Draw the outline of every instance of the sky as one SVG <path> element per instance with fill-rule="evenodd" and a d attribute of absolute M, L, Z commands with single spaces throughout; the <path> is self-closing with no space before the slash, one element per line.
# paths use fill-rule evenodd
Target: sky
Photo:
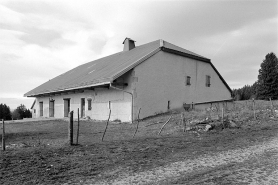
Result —
<path fill-rule="evenodd" d="M 136 45 L 141 45 L 156 40 L 161 39 L 206 57 L 210 59 L 228 84 L 232 89 L 254 84 L 257 79 L 259 68 L 267 53 L 273 52 L 278 56 L 278 0 L 272 0 L 166 0 L 93 0 L 39 0 L 0 0 L 0 103 L 5 103 L 13 109 L 22 103 L 29 109 L 35 99 L 22 97 L 25 93 L 47 81 L 77 66 L 123 50 L 123 40 L 128 37 L 136 41 Z"/>

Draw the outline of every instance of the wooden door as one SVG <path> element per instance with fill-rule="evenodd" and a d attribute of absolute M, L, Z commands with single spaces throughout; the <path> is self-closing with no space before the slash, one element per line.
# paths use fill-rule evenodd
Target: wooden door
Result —
<path fill-rule="evenodd" d="M 49 104 L 49 117 L 54 117 L 54 101 L 50 101 Z"/>
<path fill-rule="evenodd" d="M 68 116 L 70 109 L 70 99 L 64 99 L 64 117 L 68 117 Z"/>
<path fill-rule="evenodd" d="M 85 117 L 85 98 L 81 98 L 81 118 Z"/>
<path fill-rule="evenodd" d="M 43 102 L 39 102 L 40 111 L 40 115 L 42 118 L 43 114 Z"/>

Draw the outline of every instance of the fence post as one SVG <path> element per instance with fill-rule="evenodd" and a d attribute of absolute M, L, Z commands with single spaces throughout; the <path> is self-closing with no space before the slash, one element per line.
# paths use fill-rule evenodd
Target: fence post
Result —
<path fill-rule="evenodd" d="M 271 111 L 273 116 L 275 117 L 273 107 L 272 99 L 270 98 L 269 98 L 271 106 Z"/>
<path fill-rule="evenodd" d="M 186 126 L 184 118 L 184 113 L 182 111 L 181 116 L 181 122 L 183 126 L 183 132 L 185 132 L 186 128 Z"/>
<path fill-rule="evenodd" d="M 73 111 L 72 111 L 68 114 L 70 114 L 70 116 L 68 128 L 68 140 L 70 145 L 73 145 Z"/>
<path fill-rule="evenodd" d="M 224 107 L 222 107 L 222 123 L 224 129 Z"/>
<path fill-rule="evenodd" d="M 103 140 L 108 126 L 111 113 L 111 109 L 109 109 L 109 115 L 105 129 L 102 137 L 102 142 Z"/>
<path fill-rule="evenodd" d="M 137 124 L 136 130 L 133 136 L 133 138 L 134 138 L 137 132 L 139 125 L 139 117 L 141 108 L 140 108 L 138 113 Z"/>
<path fill-rule="evenodd" d="M 233 106 L 234 112 L 236 110 L 235 107 L 235 102 L 233 100 Z"/>
<path fill-rule="evenodd" d="M 253 108 L 254 120 L 256 120 L 255 106 L 255 102 L 254 98 L 252 99 L 253 103 Z"/>
<path fill-rule="evenodd" d="M 5 143 L 5 126 L 4 119 L 2 119 L 2 129 L 3 127 L 2 134 L 2 149 L 4 152 L 6 148 Z"/>
<path fill-rule="evenodd" d="M 170 120 L 172 118 L 172 114 L 162 127 L 159 132 L 158 134 L 159 136 L 161 132 L 165 126 Z"/>
<path fill-rule="evenodd" d="M 76 121 L 78 121 L 77 130 L 76 144 L 78 145 L 79 133 L 79 126 L 80 122 L 79 119 L 79 107 L 77 111 L 78 120 Z"/>

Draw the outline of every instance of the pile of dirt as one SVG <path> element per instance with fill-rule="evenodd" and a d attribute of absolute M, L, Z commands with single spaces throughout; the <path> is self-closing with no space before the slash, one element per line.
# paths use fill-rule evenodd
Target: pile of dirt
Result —
<path fill-rule="evenodd" d="M 185 127 L 185 130 L 188 131 L 204 131 L 206 132 L 210 130 L 216 129 L 216 130 L 228 128 L 240 128 L 239 124 L 237 124 L 235 120 L 232 120 L 227 117 L 224 117 L 224 119 L 221 118 L 217 116 L 217 117 L 210 118 L 208 117 L 204 119 L 194 119 L 190 121 L 188 121 Z"/>

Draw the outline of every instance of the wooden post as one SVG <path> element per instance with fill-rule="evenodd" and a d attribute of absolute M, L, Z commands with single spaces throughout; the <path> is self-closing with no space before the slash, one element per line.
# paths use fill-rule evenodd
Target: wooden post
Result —
<path fill-rule="evenodd" d="M 218 114 L 219 109 L 218 108 L 216 104 L 215 105 L 215 106 L 217 114 Z"/>
<path fill-rule="evenodd" d="M 79 133 L 79 126 L 80 122 L 79 119 L 79 107 L 77 111 L 78 120 L 76 121 L 78 121 L 77 130 L 76 144 L 78 145 Z"/>
<path fill-rule="evenodd" d="M 252 99 L 253 103 L 253 108 L 254 120 L 256 120 L 256 113 L 255 110 L 256 112 L 255 107 L 255 103 L 254 98 Z"/>
<path fill-rule="evenodd" d="M 73 145 L 73 111 L 72 111 L 68 114 L 70 114 L 70 116 L 68 128 L 68 136 L 69 144 L 72 145 Z"/>
<path fill-rule="evenodd" d="M 6 148 L 5 141 L 5 126 L 4 119 L 2 119 L 2 129 L 3 127 L 2 134 L 2 149 L 4 152 Z"/>
<path fill-rule="evenodd" d="M 224 129 L 224 108 L 222 106 L 222 125 Z"/>
<path fill-rule="evenodd" d="M 108 125 L 111 113 L 111 109 L 109 109 L 109 115 L 105 129 L 102 137 L 102 142 L 103 140 L 105 135 Z"/>
<path fill-rule="evenodd" d="M 233 106 L 234 112 L 236 110 L 235 107 L 235 102 L 233 100 Z"/>
<path fill-rule="evenodd" d="M 272 99 L 270 98 L 269 98 L 271 106 L 271 111 L 273 116 L 275 117 L 273 107 Z"/>
<path fill-rule="evenodd" d="M 138 116 L 137 121 L 137 125 L 135 133 L 134 132 L 133 138 L 134 138 L 137 132 L 139 125 L 139 116 L 141 108 L 139 108 Z"/>
<path fill-rule="evenodd" d="M 162 130 L 165 126 L 170 120 L 172 118 L 172 114 L 162 127 L 159 132 L 158 134 L 159 136 Z"/>
<path fill-rule="evenodd" d="M 182 111 L 181 116 L 181 122 L 183 126 L 183 132 L 185 132 L 186 126 L 184 118 L 184 113 Z"/>

